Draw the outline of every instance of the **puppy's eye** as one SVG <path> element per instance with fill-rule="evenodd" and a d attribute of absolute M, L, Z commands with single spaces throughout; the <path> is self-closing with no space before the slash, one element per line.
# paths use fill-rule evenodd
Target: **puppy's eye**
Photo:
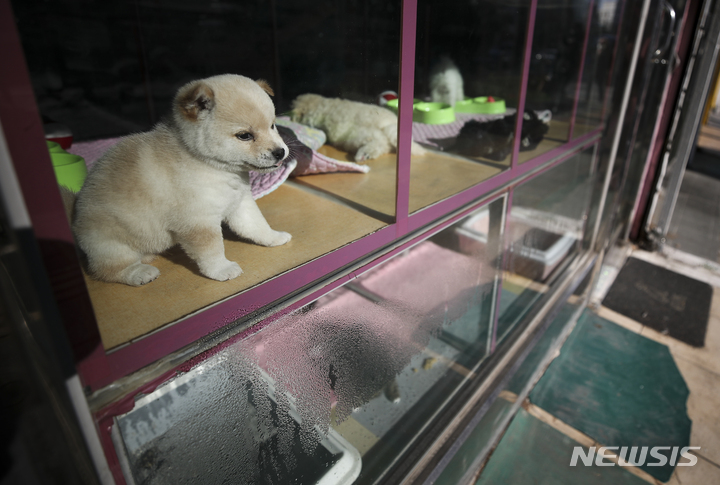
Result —
<path fill-rule="evenodd" d="M 276 126 L 273 122 L 271 129 L 274 130 L 276 129 Z"/>
<path fill-rule="evenodd" d="M 239 140 L 244 141 L 250 141 L 254 140 L 254 135 L 253 137 L 252 133 L 246 132 L 240 132 L 242 133 L 238 133 L 235 135 Z"/>

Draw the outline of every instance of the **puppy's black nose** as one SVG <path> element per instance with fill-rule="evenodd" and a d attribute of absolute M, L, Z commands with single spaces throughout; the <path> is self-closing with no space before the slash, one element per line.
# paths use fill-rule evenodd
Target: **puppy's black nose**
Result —
<path fill-rule="evenodd" d="M 284 148 L 278 148 L 272 152 L 272 154 L 277 161 L 279 161 L 283 159 L 285 155 L 285 151 Z"/>

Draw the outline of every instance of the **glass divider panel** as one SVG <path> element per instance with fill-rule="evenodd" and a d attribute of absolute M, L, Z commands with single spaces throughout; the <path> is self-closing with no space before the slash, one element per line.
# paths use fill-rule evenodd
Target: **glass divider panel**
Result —
<path fill-rule="evenodd" d="M 578 88 L 577 110 L 572 137 L 576 138 L 602 125 L 603 108 L 606 100 L 606 88 L 609 82 L 616 45 L 616 37 L 619 24 L 619 16 L 622 6 L 620 1 L 594 0 L 589 25 L 587 47 L 585 53 L 584 67 L 580 84 Z"/>
<path fill-rule="evenodd" d="M 521 147 L 519 163 L 525 162 L 562 145 L 568 142 L 576 92 L 583 57 L 589 8 L 593 0 L 572 0 L 565 2 L 539 2 L 534 30 L 530 71 L 525 108 L 525 115 L 535 126 L 538 134 L 542 132 L 543 136 L 538 144 L 529 139 Z"/>
<path fill-rule="evenodd" d="M 69 158 L 79 170 L 89 168 L 88 178 L 96 180 L 119 160 L 142 160 L 137 167 L 179 167 L 176 159 L 202 152 L 201 162 L 191 159 L 207 170 L 202 160 L 223 160 L 208 177 L 177 177 L 161 192 L 163 169 L 133 171 L 132 167 L 114 179 L 118 194 L 141 193 L 141 197 L 116 197 L 113 202 L 147 197 L 147 204 L 123 210 L 120 204 L 108 204 L 129 217 L 109 223 L 115 228 L 125 228 L 133 215 L 164 212 L 142 210 L 147 207 L 190 207 L 183 213 L 168 208 L 166 219 L 146 225 L 160 229 L 167 220 L 199 225 L 211 219 L 214 254 L 224 267 L 203 262 L 189 239 L 203 231 L 181 231 L 176 226 L 148 241 L 133 241 L 120 269 L 136 263 L 142 270 L 137 282 L 118 274 L 91 269 L 86 282 L 105 349 L 115 348 L 243 292 L 371 234 L 395 221 L 397 178 L 397 116 L 379 103 L 381 92 L 398 89 L 402 1 L 371 5 L 363 2 L 315 3 L 249 1 L 241 4 L 198 0 L 137 2 L 126 0 L 78 5 L 68 1 L 11 0 L 37 104 L 48 136 L 59 139 L 69 154 L 52 155 L 59 165 Z M 265 221 L 243 226 L 239 199 L 205 219 L 192 203 L 219 194 L 218 187 L 227 187 L 225 194 L 247 194 L 242 204 Z M 77 207 L 101 207 L 114 192 L 102 189 L 80 192 Z M 189 138 L 175 144 L 173 140 L 202 123 L 211 142 L 185 151 Z M 273 230 L 286 234 L 265 237 L 240 228 L 263 227 L 266 220 Z M 177 96 L 180 88 L 197 81 L 196 97 Z M 133 149 L 141 131 L 151 133 L 138 152 Z M 179 194 L 175 202 L 150 194 Z M 176 183 L 182 178 L 194 190 L 186 191 Z M 200 195 L 193 191 L 204 184 L 209 188 Z M 141 289 L 124 283 L 145 283 Z M 76 210 L 75 219 L 88 219 Z M 256 165 L 260 157 L 270 165 Z"/>
<path fill-rule="evenodd" d="M 562 273 L 567 264 L 587 246 L 586 237 L 592 234 L 593 226 L 588 224 L 592 203 L 597 204 L 593 196 L 601 182 L 594 168 L 595 148 L 590 147 L 562 163 L 544 171 L 513 189 L 512 200 L 506 233 L 506 262 L 500 300 L 496 342 L 500 342 L 532 309 Z"/>
<path fill-rule="evenodd" d="M 525 49 L 525 33 L 531 0 L 502 4 L 488 0 L 465 3 L 450 3 L 437 0 L 418 0 L 418 11 L 413 128 L 414 141 L 424 149 L 424 154 L 414 154 L 412 158 L 410 196 L 410 213 L 445 199 L 509 169 L 513 151 L 516 114 L 520 95 Z"/>

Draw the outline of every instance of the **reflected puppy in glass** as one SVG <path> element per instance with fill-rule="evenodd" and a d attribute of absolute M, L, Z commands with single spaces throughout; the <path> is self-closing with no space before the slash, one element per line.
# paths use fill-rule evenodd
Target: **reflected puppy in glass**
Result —
<path fill-rule="evenodd" d="M 221 224 L 225 223 L 237 235 L 263 246 L 279 246 L 291 240 L 291 234 L 273 230 L 266 221 L 252 197 L 248 171 L 267 172 L 277 169 L 290 152 L 275 127 L 275 109 L 270 96 L 273 92 L 265 81 L 228 74 L 190 82 L 179 90 L 173 102 L 172 116 L 160 123 L 151 131 L 126 137 L 108 151 L 92 168 L 83 187 L 67 209 L 71 212 L 72 227 L 77 243 L 86 256 L 89 275 L 100 280 L 137 286 L 146 284 L 159 276 L 160 271 L 149 263 L 156 255 L 178 243 L 197 264 L 200 272 L 206 277 L 221 281 L 233 279 L 242 273 L 241 266 L 225 257 Z"/>
<path fill-rule="evenodd" d="M 389 110 L 379 106 L 335 98 L 327 98 L 314 94 L 302 94 L 293 101 L 292 120 L 326 132 L 328 142 L 337 148 L 354 154 L 354 161 L 359 162 L 377 158 L 383 155 L 397 150 L 397 116 Z M 416 155 L 424 155 L 426 150 L 416 143 L 412 143 L 411 154 Z"/>

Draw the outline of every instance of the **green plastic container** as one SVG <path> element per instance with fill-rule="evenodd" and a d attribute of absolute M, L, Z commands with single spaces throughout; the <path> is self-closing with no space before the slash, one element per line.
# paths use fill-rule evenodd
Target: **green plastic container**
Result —
<path fill-rule="evenodd" d="M 63 152 L 61 153 L 66 153 L 58 143 L 50 141 L 46 141 L 47 146 L 50 153 L 58 153 Z"/>
<path fill-rule="evenodd" d="M 478 97 L 474 98 L 468 98 L 455 104 L 455 111 L 459 113 L 482 114 L 501 114 L 506 112 L 506 105 L 504 100 L 499 98 L 494 98 L 494 102 L 489 102 L 487 97 Z"/>
<path fill-rule="evenodd" d="M 413 121 L 428 124 L 445 124 L 455 122 L 455 112 L 452 106 L 444 103 L 428 102 L 421 102 L 413 105 Z"/>
<path fill-rule="evenodd" d="M 389 100 L 385 106 L 396 114 L 398 113 L 399 107 L 399 98 Z M 415 99 L 414 98 L 413 105 L 420 103 L 421 103 L 421 100 Z"/>
<path fill-rule="evenodd" d="M 76 193 L 80 190 L 87 176 L 87 168 L 84 160 L 82 157 L 68 153 L 61 148 L 59 144 L 52 142 L 47 142 L 54 170 L 58 184 L 67 188 Z"/>

